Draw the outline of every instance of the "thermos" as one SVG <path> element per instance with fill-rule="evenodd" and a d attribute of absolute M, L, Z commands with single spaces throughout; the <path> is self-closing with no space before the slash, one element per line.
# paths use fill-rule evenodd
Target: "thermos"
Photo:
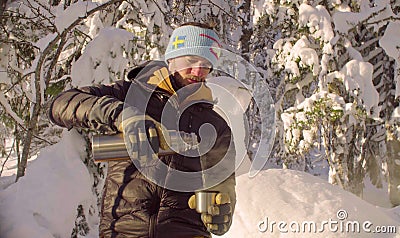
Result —
<path fill-rule="evenodd" d="M 122 132 L 118 134 L 110 135 L 94 135 L 92 138 L 92 150 L 93 158 L 95 162 L 104 162 L 116 160 L 129 160 L 130 158 L 125 145 L 123 136 Z M 160 149 L 158 155 L 166 155 L 176 153 L 171 149 L 171 147 L 175 149 L 175 151 L 186 151 L 189 149 L 197 148 L 198 145 L 197 136 L 193 133 L 190 134 L 182 132 L 170 130 L 167 133 L 166 139 L 170 148 L 164 149 Z M 216 195 L 219 193 L 216 191 L 195 191 L 196 211 L 199 213 L 206 213 L 210 205 L 214 205 L 216 202 Z"/>
<path fill-rule="evenodd" d="M 123 136 L 122 132 L 118 134 L 110 135 L 94 135 L 92 138 L 92 155 L 95 162 L 103 162 L 115 160 L 129 160 L 130 158 L 125 145 Z M 167 142 L 168 146 L 162 146 L 166 149 L 160 149 L 158 155 L 165 155 L 172 154 L 177 152 L 181 152 L 196 148 L 198 144 L 197 137 L 194 133 L 187 133 L 179 131 L 172 130 L 168 130 L 164 136 L 164 138 Z M 170 149 L 174 147 L 174 150 Z"/>

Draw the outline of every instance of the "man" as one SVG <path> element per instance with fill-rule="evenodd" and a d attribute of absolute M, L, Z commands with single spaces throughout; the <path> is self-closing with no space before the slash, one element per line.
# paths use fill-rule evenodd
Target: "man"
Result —
<path fill-rule="evenodd" d="M 231 131 L 226 122 L 212 110 L 211 91 L 204 84 L 206 78 L 218 61 L 220 44 L 217 34 L 207 25 L 196 23 L 187 23 L 174 30 L 165 53 L 165 61 L 150 61 L 129 72 L 127 81 L 118 81 L 111 85 L 100 85 L 68 90 L 60 94 L 53 102 L 49 112 L 51 120 L 58 125 L 68 128 L 87 128 L 99 132 L 122 132 L 132 161 L 110 161 L 104 189 L 100 225 L 100 237 L 211 237 L 210 233 L 222 235 L 230 228 L 236 199 L 235 193 L 234 162 L 235 153 Z M 165 139 L 161 128 L 196 134 L 200 141 L 201 149 L 156 157 L 161 142 Z M 207 206 L 207 212 L 200 214 L 195 210 L 196 204 L 195 190 L 216 191 L 215 204 Z M 204 133 L 204 125 L 211 125 L 215 135 L 211 145 Z M 199 183 L 199 176 L 190 176 L 199 172 L 212 171 L 203 174 Z"/>

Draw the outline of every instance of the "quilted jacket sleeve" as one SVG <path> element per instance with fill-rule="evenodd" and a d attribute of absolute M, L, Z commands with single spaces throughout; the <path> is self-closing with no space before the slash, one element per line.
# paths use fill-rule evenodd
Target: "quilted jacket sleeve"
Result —
<path fill-rule="evenodd" d="M 208 187 L 207 190 L 212 191 L 217 191 L 221 193 L 225 193 L 229 195 L 230 199 L 230 203 L 232 210 L 232 214 L 234 213 L 236 202 L 236 192 L 235 188 L 236 184 L 235 175 L 235 156 L 236 154 L 231 130 L 227 125 L 222 131 L 222 133 L 218 133 L 218 136 L 213 148 L 207 153 L 201 157 L 202 170 L 206 170 L 203 173 L 203 181 L 205 186 Z M 228 226 L 225 232 L 229 230 L 232 223 L 232 218 L 227 225 Z M 207 171 L 207 169 L 211 169 L 211 171 Z M 212 185 L 212 187 L 208 186 Z"/>
<path fill-rule="evenodd" d="M 131 83 L 122 80 L 110 85 L 101 85 L 84 87 L 76 89 L 71 89 L 63 92 L 54 99 L 50 107 L 49 116 L 52 122 L 60 126 L 70 129 L 73 127 L 82 128 L 86 128 L 97 131 L 106 132 L 117 131 L 117 126 L 121 120 L 120 116 L 121 110 L 122 112 L 125 97 Z"/>
<path fill-rule="evenodd" d="M 225 126 L 218 134 L 214 145 L 212 149 L 201 157 L 201 162 L 202 168 L 206 172 L 203 174 L 204 186 L 207 187 L 213 186 L 209 190 L 221 191 L 216 187 L 223 187 L 228 190 L 223 192 L 229 193 L 233 201 L 236 198 L 234 189 L 235 185 L 235 159 L 236 153 L 231 131 L 229 127 Z"/>

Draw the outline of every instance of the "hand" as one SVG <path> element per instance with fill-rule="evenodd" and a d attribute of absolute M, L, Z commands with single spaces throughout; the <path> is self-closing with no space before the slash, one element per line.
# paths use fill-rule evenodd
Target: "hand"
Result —
<path fill-rule="evenodd" d="M 201 218 L 208 231 L 216 235 L 222 235 L 226 233 L 229 229 L 232 222 L 233 207 L 231 203 L 230 196 L 226 193 L 218 193 L 215 198 L 215 204 L 209 206 L 206 213 L 201 213 Z M 191 209 L 196 209 L 196 199 L 195 194 L 189 198 L 188 204 Z"/>
<path fill-rule="evenodd" d="M 150 160 L 156 158 L 159 151 L 160 142 L 159 141 L 159 134 L 157 130 L 157 122 L 148 115 L 141 115 L 131 108 L 126 108 L 128 109 L 124 109 L 124 119 L 119 126 L 119 130 L 123 133 L 126 146 L 128 152 L 132 161 L 139 162 L 138 166 L 142 166 L 146 164 Z"/>

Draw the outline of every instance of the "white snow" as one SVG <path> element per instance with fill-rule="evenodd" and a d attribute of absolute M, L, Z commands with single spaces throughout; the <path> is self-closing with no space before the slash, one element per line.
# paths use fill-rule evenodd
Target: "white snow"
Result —
<path fill-rule="evenodd" d="M 90 85 L 94 83 L 110 83 L 112 79 L 117 80 L 118 75 L 122 80 L 125 76 L 125 72 L 129 66 L 129 59 L 125 56 L 132 46 L 131 42 L 134 38 L 134 34 L 124 30 L 110 27 L 101 29 L 99 33 L 86 47 L 81 57 L 77 61 L 73 63 L 71 75 L 72 80 L 72 85 L 77 87 Z"/>
<path fill-rule="evenodd" d="M 242 175 L 237 178 L 237 191 L 238 197 L 232 226 L 229 232 L 222 237 L 237 237 L 255 238 L 268 237 L 388 237 L 396 237 L 396 234 L 378 234 L 372 232 L 379 226 L 395 226 L 399 230 L 400 219 L 399 215 L 400 209 L 396 208 L 391 209 L 377 207 L 362 200 L 354 195 L 326 182 L 319 178 L 306 173 L 292 170 L 270 169 L 263 172 L 252 178 Z M 360 233 L 355 229 L 349 229 L 347 233 L 345 228 L 352 224 L 360 224 Z M 368 229 L 363 230 L 363 224 L 371 224 Z M 317 231 L 314 232 L 313 223 Z M 302 228 L 305 223 L 306 230 Z M 370 228 L 371 233 L 367 233 Z"/>
<path fill-rule="evenodd" d="M 400 65 L 400 52 L 399 48 L 400 44 L 400 23 L 398 22 L 390 22 L 383 36 L 380 40 L 379 42 L 383 49 L 385 50 L 386 54 L 393 58 L 396 62 L 395 76 L 396 88 L 395 97 L 397 98 L 400 94 L 400 73 L 399 69 Z"/>
<path fill-rule="evenodd" d="M 244 124 L 245 123 L 243 115 L 245 112 L 251 100 L 252 96 L 245 85 L 234 79 L 229 77 L 215 77 L 207 80 L 207 86 L 212 90 L 214 99 L 216 102 L 214 109 L 217 113 L 226 120 L 231 128 L 235 128 L 232 132 L 234 137 L 236 154 L 236 168 L 241 164 L 243 160 L 248 160 L 245 143 L 246 137 L 246 132 Z M 250 171 L 250 167 L 247 168 L 241 167 L 247 170 L 242 173 L 246 173 Z"/>
<path fill-rule="evenodd" d="M 378 106 L 379 100 L 379 94 L 375 88 L 372 81 L 373 77 L 372 78 L 373 72 L 373 65 L 367 62 L 359 62 L 355 60 L 352 60 L 345 65 L 341 71 L 344 76 L 344 82 L 347 90 L 360 90 L 360 93 L 363 99 L 363 102 L 367 110 L 367 114 L 371 114 L 371 109 Z M 378 110 L 375 109 L 373 113 L 376 117 L 378 114 Z"/>
<path fill-rule="evenodd" d="M 230 230 L 224 237 L 306 237 L 400 237 L 395 234 L 388 234 L 364 233 L 362 224 L 367 224 L 367 228 L 372 231 L 379 226 L 388 229 L 400 229 L 400 208 L 384 208 L 375 206 L 319 178 L 306 173 L 292 170 L 272 169 L 261 171 L 256 177 L 250 178 L 247 173 L 237 177 L 237 203 L 232 226 Z M 57 144 L 41 151 L 36 160 L 30 164 L 26 175 L 17 182 L 0 191 L 0 233 L 2 238 L 63 237 L 70 237 L 76 215 L 76 209 L 79 204 L 96 207 L 96 199 L 91 191 L 91 181 L 88 171 L 80 159 L 85 155 L 84 142 L 75 131 L 65 132 L 62 140 Z M 98 219 L 89 219 L 90 234 L 80 237 L 97 237 L 98 227 Z M 293 232 L 297 225 L 306 224 L 315 224 L 316 232 Z M 345 230 L 348 224 L 360 224 L 360 233 L 356 232 L 351 225 L 349 232 Z M 341 220 L 337 217 L 347 214 L 347 218 Z M 8 177 L 1 177 L 0 182 L 5 181 Z M 282 225 L 278 226 L 279 222 L 287 226 Z"/>
<path fill-rule="evenodd" d="M 359 1 L 360 7 L 360 12 L 349 12 L 347 8 L 342 9 L 338 9 L 339 11 L 334 14 L 333 17 L 335 28 L 338 32 L 345 34 L 351 29 L 360 23 L 364 21 L 367 23 L 376 23 L 374 26 L 376 30 L 380 28 L 384 22 L 383 20 L 380 25 L 379 22 L 381 20 L 390 17 L 396 17 L 391 8 L 390 1 L 386 0 L 382 0 L 380 1 L 376 1 L 374 6 L 372 8 L 368 1 Z"/>
<path fill-rule="evenodd" d="M 390 208 L 386 187 L 378 189 L 365 180 L 364 200 L 319 178 L 303 172 L 278 169 L 264 170 L 254 177 L 248 177 L 249 160 L 245 159 L 237 180 L 237 205 L 231 229 L 224 237 L 396 237 L 400 237 L 400 207 Z M 81 159 L 86 156 L 85 142 L 77 132 L 67 130 L 58 144 L 43 149 L 29 160 L 27 174 L 15 184 L 16 159 L 14 154 L 8 159 L 0 178 L 0 238 L 42 238 L 51 237 L 70 238 L 77 214 L 77 207 L 82 203 L 90 230 L 88 234 L 80 237 L 98 237 L 97 200 L 92 191 L 93 179 Z M 392 11 L 389 0 L 378 0 L 373 3 L 363 0 L 357 1 L 360 6 L 360 12 L 352 12 L 344 1 L 334 0 L 329 3 L 336 5 L 337 12 L 331 17 L 323 5 L 314 7 L 298 1 L 292 2 L 299 5 L 299 25 L 307 27 L 313 37 L 322 41 L 324 54 L 320 60 L 314 46 L 305 37 L 293 42 L 279 38 L 271 51 L 282 53 L 275 60 L 295 80 L 300 74 L 300 69 L 312 67 L 312 75 L 324 77 L 328 70 L 326 65 L 333 46 L 339 38 L 335 34 L 347 34 L 349 30 L 358 24 L 369 24 L 377 29 L 382 25 L 377 21 L 391 17 L 398 17 Z M 94 39 L 86 45 L 81 57 L 73 64 L 71 76 L 73 86 L 82 86 L 97 83 L 107 83 L 118 75 L 122 77 L 129 63 L 126 54 L 132 46 L 133 33 L 116 28 L 105 28 L 96 14 L 84 22 L 89 29 L 87 34 Z M 368 113 L 377 116 L 379 112 L 379 96 L 372 82 L 373 68 L 351 44 L 349 40 L 344 38 L 344 46 L 352 59 L 341 70 L 327 74 L 327 80 L 342 79 L 347 91 L 361 99 Z M 217 111 L 227 118 L 234 129 L 235 142 L 240 156 L 245 157 L 243 141 L 245 137 L 242 118 L 238 116 L 243 113 L 249 100 L 248 93 L 235 83 L 230 83 L 218 97 Z M 354 103 L 345 103 L 342 98 L 322 91 L 307 98 L 298 93 L 296 106 L 281 114 L 282 123 L 286 129 L 297 119 L 305 115 L 289 113 L 291 109 L 308 108 L 319 98 L 329 98 L 350 116 L 350 126 L 356 119 L 349 113 L 355 110 Z M 65 31 L 77 18 L 85 16 L 87 12 L 106 0 L 86 1 L 79 0 L 65 9 L 62 3 L 56 7 L 55 24 L 58 32 Z M 388 25 L 384 35 L 379 42 L 386 53 L 396 61 L 396 97 L 400 96 L 400 77 L 399 73 L 400 57 L 400 22 L 392 21 Z M 252 17 L 254 25 L 264 13 L 276 15 L 279 22 L 295 14 L 290 8 L 278 7 L 273 0 L 264 1 L 256 0 Z M 150 5 L 142 0 L 133 2 L 144 12 L 153 12 L 157 15 L 153 20 L 145 14 L 140 15 L 150 32 L 155 25 L 162 26 L 161 33 L 172 30 L 162 22 L 162 17 L 154 4 Z M 311 143 L 314 132 L 297 130 L 287 134 L 288 139 L 305 138 L 299 147 L 304 147 Z M 373 230 L 379 227 L 389 229 L 392 225 L 396 227 L 398 234 L 366 233 L 366 228 Z M 305 77 L 287 85 L 287 89 L 297 87 L 301 91 L 302 86 L 309 84 L 310 78 Z M 292 232 L 298 226 L 316 224 L 317 232 Z M 38 48 L 44 49 L 55 36 L 51 34 L 34 43 Z M 13 117 L 22 125 L 21 119 L 10 111 L 4 95 L 0 95 L 0 102 Z M 221 83 L 227 85 L 226 79 L 220 77 L 219 81 L 210 81 L 210 88 L 219 88 Z M 34 87 L 32 83 L 21 90 L 33 99 Z M 400 106 L 393 111 L 392 122 L 400 120 Z M 360 225 L 360 233 L 345 230 L 350 225 Z M 151 52 L 152 57 L 159 58 L 160 53 L 155 48 Z M 169 34 L 165 34 L 159 43 L 164 44 Z M 1 74 L 2 83 L 9 80 Z M 0 157 L 0 166 L 7 158 Z M 125 17 L 118 24 L 125 25 Z M 6 55 L 6 49 L 2 49 L 2 55 Z M 15 9 L 21 6 L 15 3 Z M 129 8 L 127 4 L 120 7 Z M 63 52 L 67 57 L 69 52 Z"/>
<path fill-rule="evenodd" d="M 366 233 L 367 229 L 371 231 L 380 228 L 400 230 L 400 206 L 392 209 L 375 206 L 336 186 L 329 184 L 327 181 L 304 172 L 281 169 L 263 170 L 253 177 L 249 177 L 250 164 L 247 157 L 237 173 L 237 203 L 232 226 L 229 232 L 222 237 L 239 237 L 253 238 L 261 237 L 400 237 L 400 234 L 386 234 Z M 70 237 L 77 214 L 77 206 L 83 205 L 90 231 L 87 235 L 81 237 L 98 238 L 98 212 L 96 196 L 92 192 L 92 179 L 82 160 L 85 156 L 85 141 L 73 130 L 64 132 L 62 139 L 59 143 L 41 150 L 36 159 L 29 164 L 26 175 L 16 183 L 11 184 L 15 177 L 9 174 L 0 178 L 0 232 L 2 238 L 61 237 Z M 243 152 L 244 133 L 240 128 L 244 126 L 241 115 L 250 101 L 249 91 L 243 90 L 240 83 L 228 78 L 220 77 L 208 81 L 208 85 L 215 91 L 219 91 L 217 107 L 229 118 L 231 126 L 235 128 L 234 132 L 236 147 Z M 368 190 L 373 201 L 383 204 L 382 197 L 376 191 Z M 232 103 L 232 94 L 236 99 L 236 103 Z M 350 225 L 349 231 L 345 228 Z M 359 224 L 360 234 L 357 229 Z M 16 171 L 10 167 L 10 171 Z"/>
<path fill-rule="evenodd" d="M 332 82 L 332 79 L 337 78 L 342 79 L 347 91 L 352 94 L 357 96 L 363 100 L 362 102 L 366 110 L 366 114 L 377 117 L 380 110 L 378 106 L 379 100 L 379 94 L 374 86 L 372 81 L 373 77 L 373 65 L 367 62 L 360 61 L 356 60 L 351 60 L 338 72 L 333 72 L 327 75 L 327 80 Z"/>
<path fill-rule="evenodd" d="M 93 9 L 97 6 L 98 6 L 97 3 L 90 1 L 78 1 L 76 2 L 71 4 L 68 8 L 64 9 L 64 5 L 60 4 L 57 8 L 55 12 L 56 12 L 55 24 L 58 31 L 61 32 L 65 30 L 79 18 L 81 17 L 85 17 L 87 14 L 87 12 Z"/>
<path fill-rule="evenodd" d="M 329 42 L 334 36 L 333 30 L 331 24 L 331 18 L 326 8 L 320 5 L 316 6 L 315 8 L 307 4 L 302 3 L 299 8 L 299 22 L 300 26 L 307 26 L 315 38 L 319 39 L 324 42 Z"/>
<path fill-rule="evenodd" d="M 8 101 L 3 93 L 1 91 L 0 96 L 0 104 L 5 110 L 18 124 L 23 125 L 24 123 L 22 119 L 12 110 L 11 106 L 8 102 Z"/>
<path fill-rule="evenodd" d="M 85 155 L 85 142 L 75 131 L 65 132 L 61 141 L 55 145 L 42 149 L 36 159 L 30 163 L 25 176 L 5 189 L 0 191 L 0 233 L 2 238 L 21 238 L 36 237 L 40 238 L 53 237 L 70 237 L 73 226 L 76 218 L 77 208 L 79 204 L 90 205 L 96 206 L 96 200 L 91 191 L 92 183 L 87 169 L 80 158 Z M 0 181 L 9 182 L 14 181 L 14 176 L 1 177 Z M 92 227 L 94 234 L 96 234 L 96 228 Z"/>

